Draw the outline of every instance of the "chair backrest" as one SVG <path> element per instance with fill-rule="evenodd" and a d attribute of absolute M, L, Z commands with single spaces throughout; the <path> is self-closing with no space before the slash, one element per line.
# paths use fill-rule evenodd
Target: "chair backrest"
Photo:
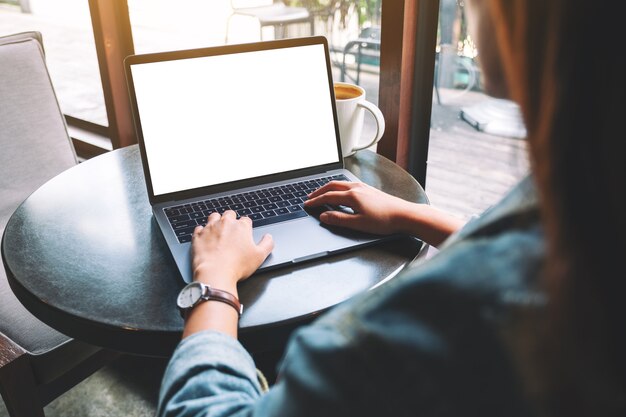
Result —
<path fill-rule="evenodd" d="M 64 117 L 60 109 L 45 63 L 41 34 L 34 32 L 0 37 L 0 235 L 2 234 L 10 217 L 23 200 L 48 180 L 77 163 L 75 152 L 68 135 Z M 69 339 L 44 325 L 26 311 L 13 294 L 7 283 L 4 267 L 0 264 L 0 332 L 29 352 L 39 354 L 54 348 Z"/>
<path fill-rule="evenodd" d="M 75 152 L 67 132 L 64 117 L 61 111 L 45 63 L 40 33 L 29 32 L 10 36 L 0 37 L 0 208 L 0 235 L 4 230 L 6 223 L 13 212 L 26 197 L 49 179 L 77 163 Z"/>

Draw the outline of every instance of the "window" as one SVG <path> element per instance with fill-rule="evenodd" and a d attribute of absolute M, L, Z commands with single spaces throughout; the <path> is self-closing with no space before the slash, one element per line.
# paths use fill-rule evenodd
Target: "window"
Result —
<path fill-rule="evenodd" d="M 429 197 L 433 205 L 463 218 L 478 214 L 495 203 L 517 182 L 528 173 L 526 150 L 525 133 L 518 107 L 512 102 L 494 99 L 485 94 L 481 86 L 480 68 L 476 58 L 479 53 L 467 31 L 462 3 L 454 0 L 441 0 L 438 27 L 430 135 L 428 153 L 428 168 L 426 182 Z"/>
<path fill-rule="evenodd" d="M 80 0 L 30 1 L 0 1 L 0 36 L 27 31 L 37 31 L 42 33 L 48 68 L 63 112 L 72 118 L 84 120 L 97 125 L 108 126 L 108 121 L 104 101 L 93 34 L 91 26 L 88 3 Z"/>

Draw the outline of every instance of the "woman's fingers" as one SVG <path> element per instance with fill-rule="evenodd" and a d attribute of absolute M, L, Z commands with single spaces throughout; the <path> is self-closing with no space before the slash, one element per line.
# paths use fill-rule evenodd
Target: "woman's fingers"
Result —
<path fill-rule="evenodd" d="M 313 207 L 327 204 L 334 205 L 344 205 L 350 207 L 354 209 L 358 209 L 359 203 L 354 193 L 349 190 L 347 191 L 329 191 L 317 197 L 311 198 L 305 201 L 305 206 Z"/>
<path fill-rule="evenodd" d="M 198 226 L 195 227 L 192 236 L 192 238 L 194 238 L 204 229 L 203 226 L 198 225 Z"/>
<path fill-rule="evenodd" d="M 258 250 L 259 249 L 262 260 L 260 261 L 263 262 L 272 251 L 274 247 L 273 237 L 269 234 L 265 234 L 257 245 Z"/>
<path fill-rule="evenodd" d="M 357 230 L 361 229 L 360 225 L 362 221 L 363 217 L 359 215 L 350 214 L 338 211 L 326 211 L 320 215 L 319 219 L 323 223 L 334 226 L 345 227 Z"/>
<path fill-rule="evenodd" d="M 327 192 L 332 191 L 345 191 L 351 189 L 354 185 L 354 183 L 343 181 L 332 181 L 314 191 L 308 195 L 309 199 L 314 198 Z"/>
<path fill-rule="evenodd" d="M 207 222 L 207 226 L 213 225 L 220 221 L 221 216 L 219 213 L 215 212 L 212 212 L 208 217 Z"/>
<path fill-rule="evenodd" d="M 252 223 L 253 225 L 252 219 L 246 216 L 241 216 L 238 220 L 241 222 L 243 222 L 251 228 L 252 228 Z"/>

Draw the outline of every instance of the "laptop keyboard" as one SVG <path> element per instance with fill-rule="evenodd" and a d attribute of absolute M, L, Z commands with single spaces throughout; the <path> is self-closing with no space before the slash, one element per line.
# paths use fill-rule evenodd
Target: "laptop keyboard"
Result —
<path fill-rule="evenodd" d="M 349 181 L 343 174 L 309 180 L 237 194 L 180 205 L 165 208 L 164 211 L 180 243 L 190 242 L 193 231 L 198 225 L 205 226 L 209 215 L 214 212 L 222 213 L 231 209 L 237 213 L 237 217 L 248 216 L 253 222 L 253 228 L 308 216 L 309 214 L 303 209 L 303 203 L 307 198 L 308 194 L 332 180 Z"/>

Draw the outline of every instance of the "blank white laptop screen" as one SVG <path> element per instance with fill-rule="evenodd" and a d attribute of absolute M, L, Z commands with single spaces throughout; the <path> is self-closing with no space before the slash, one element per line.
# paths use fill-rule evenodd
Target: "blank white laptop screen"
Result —
<path fill-rule="evenodd" d="M 159 195 L 320 165 L 339 161 L 324 45 L 305 46 L 132 65 L 131 69 L 143 137 L 154 194 Z"/>

